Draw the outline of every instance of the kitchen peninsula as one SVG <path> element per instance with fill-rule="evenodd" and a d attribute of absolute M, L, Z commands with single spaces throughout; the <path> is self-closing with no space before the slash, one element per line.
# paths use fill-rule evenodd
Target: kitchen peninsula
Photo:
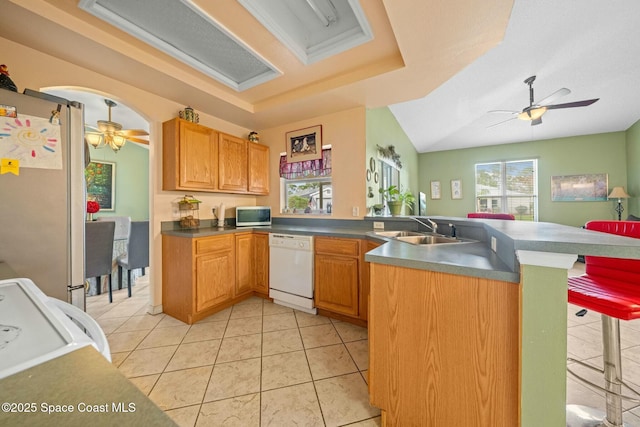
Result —
<path fill-rule="evenodd" d="M 369 334 L 370 344 L 369 387 L 371 403 L 382 409 L 383 426 L 420 425 L 565 426 L 566 379 L 567 273 L 579 254 L 640 259 L 640 240 L 599 233 L 556 224 L 489 220 L 483 222 L 486 234 L 481 242 L 419 247 L 392 242 L 369 252 L 365 259 L 371 263 Z M 461 222 L 456 218 L 431 218 L 439 222 L 454 222 L 459 231 L 476 220 Z"/>
<path fill-rule="evenodd" d="M 579 254 L 640 259 L 640 240 L 598 233 L 557 224 L 441 217 L 430 217 L 444 234 L 452 232 L 448 224 L 455 225 L 458 236 L 468 240 L 462 243 L 419 246 L 387 238 L 372 230 L 372 220 L 381 221 L 379 217 L 363 220 L 297 220 L 276 217 L 272 226 L 249 229 L 163 230 L 163 235 L 186 240 L 240 233 L 263 233 L 274 232 L 357 239 L 383 244 L 365 253 L 364 260 L 370 264 L 366 286 L 360 292 L 371 292 L 368 311 L 370 357 L 369 386 L 371 402 L 382 409 L 384 425 L 422 425 L 561 426 L 565 424 L 567 273 Z M 407 218 L 384 218 L 385 230 L 417 230 L 419 225 Z"/>

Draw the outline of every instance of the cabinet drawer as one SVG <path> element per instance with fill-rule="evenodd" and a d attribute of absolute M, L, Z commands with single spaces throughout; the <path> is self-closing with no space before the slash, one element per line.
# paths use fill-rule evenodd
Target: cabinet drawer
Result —
<path fill-rule="evenodd" d="M 234 244 L 234 235 L 226 235 L 224 236 L 218 236 L 202 238 L 197 239 L 195 243 L 196 249 L 196 255 L 200 255 L 206 253 L 218 251 L 227 251 L 232 249 Z"/>
<path fill-rule="evenodd" d="M 343 255 L 354 256 L 359 256 L 359 240 L 353 239 L 330 238 L 322 237 L 317 237 L 315 240 L 315 249 L 317 253 L 323 253 Z"/>

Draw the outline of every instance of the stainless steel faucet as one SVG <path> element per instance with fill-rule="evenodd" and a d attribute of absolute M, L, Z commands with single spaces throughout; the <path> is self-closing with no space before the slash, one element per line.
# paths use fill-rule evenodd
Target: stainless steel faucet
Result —
<path fill-rule="evenodd" d="M 433 233 L 437 233 L 438 224 L 428 218 L 425 219 L 428 223 L 428 224 L 415 217 L 412 216 L 411 219 L 426 227 L 431 229 Z"/>

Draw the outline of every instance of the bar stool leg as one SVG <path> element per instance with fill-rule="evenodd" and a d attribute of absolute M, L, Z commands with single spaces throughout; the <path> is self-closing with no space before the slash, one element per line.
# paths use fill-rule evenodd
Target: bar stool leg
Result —
<path fill-rule="evenodd" d="M 621 427 L 625 426 L 622 421 L 622 400 L 620 396 L 622 390 L 621 353 L 619 319 L 602 314 L 602 329 L 604 376 L 606 393 L 606 413 L 594 408 L 578 405 L 567 405 L 567 427 Z"/>
<path fill-rule="evenodd" d="M 620 338 L 619 319 L 602 314 L 602 320 L 603 342 L 603 356 L 605 380 L 605 388 L 612 393 L 606 394 L 606 421 L 604 425 L 609 426 L 622 426 L 622 400 L 620 396 L 622 389 L 621 355 Z"/>

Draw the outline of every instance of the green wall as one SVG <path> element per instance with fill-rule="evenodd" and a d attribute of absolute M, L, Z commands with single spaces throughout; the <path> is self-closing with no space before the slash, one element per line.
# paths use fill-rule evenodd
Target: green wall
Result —
<path fill-rule="evenodd" d="M 628 201 L 628 206 L 623 214 L 623 217 L 630 213 L 640 217 L 640 119 L 626 131 L 627 163 L 627 184 L 625 189 L 631 197 Z"/>
<path fill-rule="evenodd" d="M 417 199 L 419 189 L 418 178 L 418 154 L 413 145 L 387 106 L 375 109 L 367 109 L 366 116 L 366 166 L 369 170 L 369 158 L 378 159 L 377 146 L 386 147 L 392 144 L 395 148 L 396 153 L 400 154 L 400 159 L 403 166 L 400 170 L 400 182 L 403 189 L 411 190 Z M 380 202 L 380 196 L 378 191 L 379 185 L 375 183 L 373 177 L 366 183 L 368 187 L 373 187 L 374 198 L 367 198 L 367 207 Z"/>
<path fill-rule="evenodd" d="M 116 163 L 115 204 L 115 211 L 101 211 L 95 216 L 129 216 L 134 220 L 149 220 L 149 150 L 137 144 L 127 142 L 125 146 L 117 153 L 108 147 L 97 149 L 90 147 L 91 160 L 106 161 Z"/>
<path fill-rule="evenodd" d="M 627 153 L 626 142 L 628 137 L 626 132 L 610 133 L 509 144 L 493 146 L 425 153 L 419 155 L 419 190 L 427 194 L 427 214 L 432 215 L 440 215 L 466 217 L 467 213 L 475 211 L 475 188 L 474 167 L 476 163 L 538 158 L 539 212 L 539 221 L 579 226 L 592 219 L 617 219 L 613 201 L 593 202 L 551 202 L 551 176 L 596 173 L 607 173 L 609 190 L 615 186 L 627 186 Z M 450 182 L 453 178 L 462 180 L 463 196 L 462 200 L 451 200 Z M 432 201 L 429 196 L 430 180 L 440 181 L 442 188 L 442 199 Z M 640 159 L 640 125 L 635 124 L 635 163 Z M 640 181 L 635 180 L 640 188 Z"/>

